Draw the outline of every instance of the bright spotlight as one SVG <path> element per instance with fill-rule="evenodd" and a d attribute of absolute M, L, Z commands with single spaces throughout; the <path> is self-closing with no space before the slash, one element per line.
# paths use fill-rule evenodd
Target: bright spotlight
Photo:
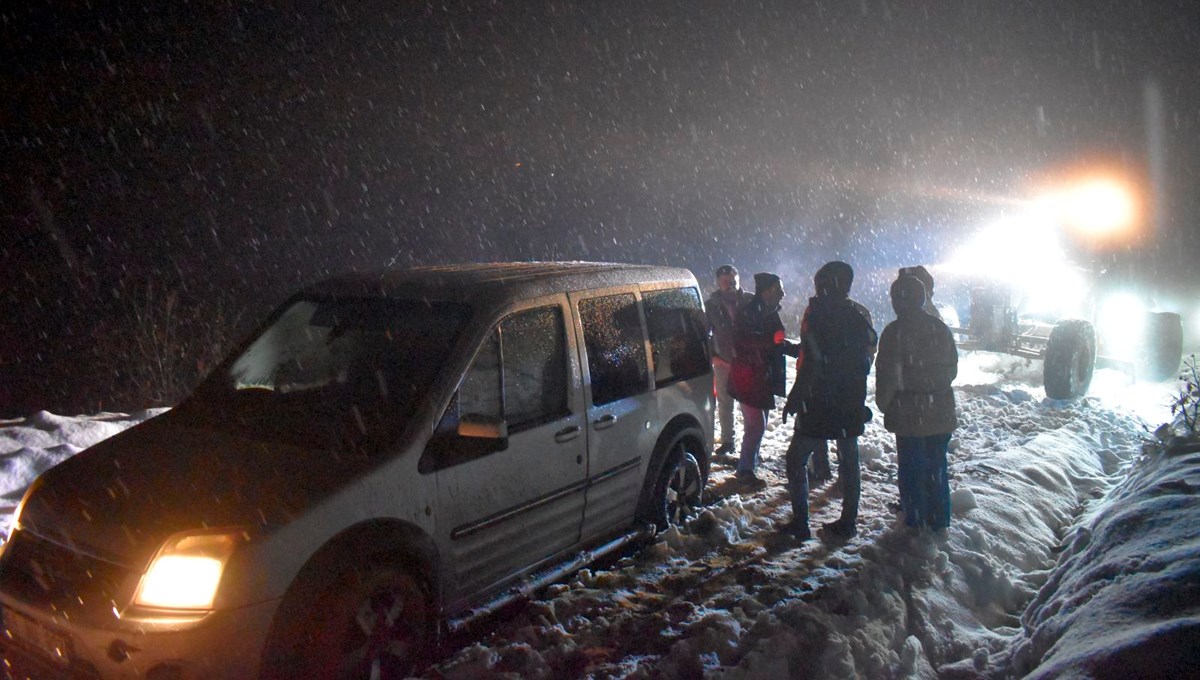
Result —
<path fill-rule="evenodd" d="M 1044 201 L 1063 224 L 1079 236 L 1090 240 L 1107 241 L 1131 236 L 1138 219 L 1138 212 L 1134 196 L 1127 187 L 1112 179 L 1096 178 L 1064 188 L 1046 197 Z"/>

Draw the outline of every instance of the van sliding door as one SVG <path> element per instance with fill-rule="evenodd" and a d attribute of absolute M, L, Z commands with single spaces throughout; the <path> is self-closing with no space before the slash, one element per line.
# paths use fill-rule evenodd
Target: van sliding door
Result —
<path fill-rule="evenodd" d="M 633 516 L 658 429 L 652 426 L 657 417 L 655 401 L 651 394 L 653 384 L 648 365 L 648 344 L 639 293 L 632 290 L 594 297 L 570 296 L 577 310 L 583 342 L 585 381 L 587 387 L 588 485 L 582 535 L 584 540 L 628 525 Z"/>

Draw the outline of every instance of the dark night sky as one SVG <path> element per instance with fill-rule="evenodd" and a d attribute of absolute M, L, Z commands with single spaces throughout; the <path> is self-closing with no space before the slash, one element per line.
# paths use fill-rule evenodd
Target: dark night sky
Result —
<path fill-rule="evenodd" d="M 731 259 L 744 271 L 778 269 L 802 292 L 814 267 L 836 256 L 869 270 L 929 260 L 1048 173 L 1101 160 L 1142 181 L 1148 174 L 1144 91 L 1152 79 L 1162 92 L 1166 157 L 1160 232 L 1170 266 L 1193 257 L 1200 204 L 1191 193 L 1200 172 L 1200 6 L 1191 1 L 1007 2 L 700 2 L 508 3 L 152 3 L 23 3 L 0 10 L 2 172 L 0 417 L 39 408 L 80 409 L 102 403 L 106 352 L 148 283 L 178 293 L 180 305 L 201 317 L 219 306 L 252 323 L 299 284 L 348 269 L 473 260 L 586 259 L 677 264 L 692 268 L 706 285 L 711 266 Z"/>

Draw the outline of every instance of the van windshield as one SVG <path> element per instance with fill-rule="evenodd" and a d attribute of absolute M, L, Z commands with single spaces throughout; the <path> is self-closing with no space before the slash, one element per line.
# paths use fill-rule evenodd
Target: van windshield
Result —
<path fill-rule="evenodd" d="M 291 302 L 245 350 L 206 381 L 202 408 L 222 429 L 231 428 L 254 438 L 309 446 L 342 447 L 396 432 L 435 378 L 470 312 L 466 306 L 450 303 L 369 299 L 302 299 Z"/>

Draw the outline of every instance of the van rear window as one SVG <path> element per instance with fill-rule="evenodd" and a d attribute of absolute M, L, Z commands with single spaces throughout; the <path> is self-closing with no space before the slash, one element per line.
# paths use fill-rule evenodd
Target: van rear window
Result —
<path fill-rule="evenodd" d="M 707 340 L 708 326 L 702 308 L 698 291 L 694 288 L 682 288 L 645 293 L 643 299 L 652 351 L 656 386 L 700 376 L 710 371 L 711 367 Z"/>
<path fill-rule="evenodd" d="M 645 343 L 637 301 L 633 294 L 620 294 L 582 300 L 579 305 L 591 380 L 592 404 L 601 405 L 647 391 L 648 387 L 648 370 Z"/>

